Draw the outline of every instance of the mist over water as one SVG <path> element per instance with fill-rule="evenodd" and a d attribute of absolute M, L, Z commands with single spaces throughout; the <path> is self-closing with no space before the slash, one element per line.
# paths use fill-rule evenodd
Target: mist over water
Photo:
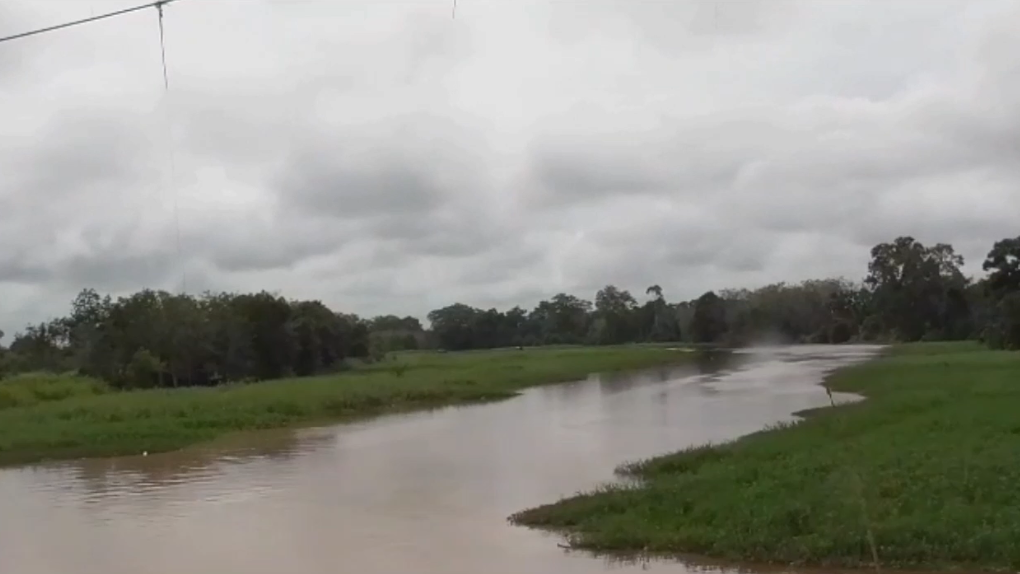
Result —
<path fill-rule="evenodd" d="M 691 367 L 594 376 L 578 382 L 534 388 L 506 402 L 385 417 L 349 425 L 259 433 L 175 453 L 128 458 L 82 461 L 0 470 L 0 572 L 23 574 L 113 574 L 336 573 L 499 573 L 685 572 L 706 567 L 672 562 L 634 562 L 562 551 L 555 536 L 507 524 L 507 515 L 614 480 L 617 465 L 698 444 L 728 440 L 792 418 L 792 412 L 829 404 L 819 381 L 832 369 L 870 357 L 878 346 L 760 346 L 731 352 L 702 354 Z"/>

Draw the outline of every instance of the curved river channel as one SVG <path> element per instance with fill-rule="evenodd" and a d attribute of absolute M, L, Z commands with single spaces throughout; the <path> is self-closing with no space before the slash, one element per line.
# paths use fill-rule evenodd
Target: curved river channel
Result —
<path fill-rule="evenodd" d="M 675 562 L 621 563 L 558 548 L 559 537 L 507 524 L 507 515 L 611 480 L 619 463 L 672 451 L 693 444 L 730 439 L 791 418 L 794 411 L 829 404 L 819 381 L 832 369 L 869 358 L 878 348 L 868 346 L 762 348 L 739 353 L 731 361 L 705 360 L 692 367 L 589 378 L 583 381 L 531 389 L 505 402 L 383 417 L 355 424 L 248 435 L 233 442 L 162 455 L 82 461 L 0 470 L 0 574 L 314 574 L 565 574 L 605 572 L 688 572 L 694 568 Z"/>

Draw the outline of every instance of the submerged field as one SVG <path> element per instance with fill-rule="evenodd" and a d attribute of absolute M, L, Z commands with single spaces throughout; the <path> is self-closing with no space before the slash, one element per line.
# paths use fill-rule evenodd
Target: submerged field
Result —
<path fill-rule="evenodd" d="M 516 523 L 568 532 L 574 546 L 600 551 L 693 554 L 750 562 L 857 567 L 890 567 L 926 569 L 1018 570 L 1020 559 L 1020 353 L 987 351 L 970 344 L 921 344 L 893 348 L 885 357 L 835 373 L 826 384 L 834 390 L 863 393 L 867 401 L 814 412 L 801 422 L 758 433 L 727 444 L 700 447 L 623 467 L 621 471 L 643 478 L 641 486 L 605 488 L 511 516 Z"/>
<path fill-rule="evenodd" d="M 231 432 L 349 419 L 391 412 L 506 398 L 525 387 L 584 378 L 590 373 L 644 368 L 691 361 L 695 355 L 642 345 L 598 348 L 514 349 L 443 354 L 431 353 L 407 353 L 388 361 L 336 375 L 207 388 L 115 392 L 100 381 L 80 377 L 52 375 L 25 375 L 0 381 L 0 464 L 24 463 L 48 459 L 119 455 L 172 450 L 217 438 Z"/>

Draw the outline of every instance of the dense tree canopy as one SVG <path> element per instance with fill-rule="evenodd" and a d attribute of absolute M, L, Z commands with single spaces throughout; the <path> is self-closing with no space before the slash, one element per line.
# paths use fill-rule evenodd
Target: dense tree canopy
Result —
<path fill-rule="evenodd" d="M 645 288 L 643 303 L 628 291 L 610 284 L 597 291 L 592 302 L 562 292 L 528 310 L 516 306 L 510 310 L 480 309 L 459 302 L 428 313 L 428 330 L 416 318 L 386 315 L 368 319 L 337 312 L 318 301 L 292 301 L 271 293 L 187 295 L 148 290 L 115 299 L 86 288 L 75 298 L 67 316 L 31 326 L 14 336 L 8 348 L 0 347 L 0 375 L 25 370 L 75 370 L 100 377 L 122 387 L 209 385 L 221 382 L 309 375 L 343 369 L 348 359 L 377 360 L 392 351 L 429 348 L 458 350 L 554 344 L 615 344 L 631 342 L 682 342 L 740 346 L 760 342 L 841 343 L 851 341 L 894 341 L 979 339 L 996 348 L 1020 349 L 1020 237 L 995 242 L 982 265 L 988 276 L 977 281 L 962 275 L 963 258 L 948 244 L 925 245 L 906 235 L 873 247 L 865 280 L 825 279 L 706 293 L 691 301 L 669 303 L 660 284 Z"/>

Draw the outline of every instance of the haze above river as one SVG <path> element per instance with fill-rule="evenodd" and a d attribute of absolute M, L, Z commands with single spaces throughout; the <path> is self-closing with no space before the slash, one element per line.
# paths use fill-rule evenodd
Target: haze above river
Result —
<path fill-rule="evenodd" d="M 820 380 L 829 370 L 868 358 L 879 348 L 870 346 L 755 348 L 722 366 L 718 359 L 685 368 L 591 377 L 585 381 L 535 388 L 505 402 L 385 417 L 355 424 L 254 434 L 224 443 L 148 457 L 78 461 L 0 470 L 0 572 L 15 574 L 308 574 L 347 572 L 362 574 L 566 574 L 604 572 L 688 572 L 681 563 L 622 564 L 558 548 L 559 537 L 509 525 L 507 515 L 614 479 L 613 468 L 624 462 L 669 452 L 694 444 L 731 439 L 779 421 L 792 420 L 791 412 L 829 404 Z"/>

